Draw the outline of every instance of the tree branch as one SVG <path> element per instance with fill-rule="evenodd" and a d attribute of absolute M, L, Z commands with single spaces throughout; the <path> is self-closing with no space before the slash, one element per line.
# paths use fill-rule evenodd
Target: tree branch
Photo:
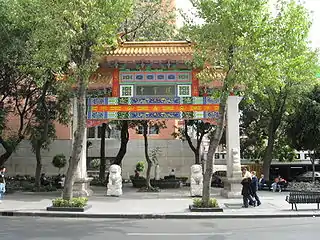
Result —
<path fill-rule="evenodd" d="M 188 133 L 188 120 L 185 120 L 184 127 L 185 136 L 188 143 L 191 149 L 195 154 L 197 150 L 196 149 L 193 145 L 192 141 Z"/>

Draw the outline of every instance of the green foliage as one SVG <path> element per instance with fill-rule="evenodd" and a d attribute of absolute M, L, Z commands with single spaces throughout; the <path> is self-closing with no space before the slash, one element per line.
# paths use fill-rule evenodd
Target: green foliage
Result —
<path fill-rule="evenodd" d="M 65 167 L 67 163 L 67 160 L 65 155 L 63 154 L 58 154 L 54 156 L 52 161 L 52 165 L 57 168 L 60 169 Z"/>
<path fill-rule="evenodd" d="M 203 200 L 199 198 L 194 198 L 193 201 L 193 206 L 199 208 L 204 207 Z M 218 208 L 219 206 L 217 199 L 213 198 L 211 198 L 209 199 L 209 203 L 208 207 L 211 208 Z"/>
<path fill-rule="evenodd" d="M 1 136 L 2 132 L 5 128 L 6 122 L 6 118 L 7 114 L 5 109 L 4 108 L 0 106 L 0 134 Z"/>
<path fill-rule="evenodd" d="M 145 167 L 145 163 L 143 161 L 139 161 L 139 163 L 138 161 L 135 168 L 137 172 L 143 172 Z"/>
<path fill-rule="evenodd" d="M 315 151 L 319 152 L 320 148 L 320 130 L 319 126 L 320 118 L 320 87 L 318 84 L 314 89 L 304 96 L 300 103 L 296 105 L 295 112 L 289 117 L 289 121 L 287 129 L 287 134 L 290 140 L 290 145 L 294 148 L 298 150 Z"/>
<path fill-rule="evenodd" d="M 90 168 L 97 169 L 100 167 L 100 161 L 101 163 L 100 159 L 94 159 L 90 161 Z"/>
<path fill-rule="evenodd" d="M 121 26 L 121 30 L 124 35 L 124 39 L 127 41 L 157 41 L 172 40 L 176 34 L 175 24 L 171 24 L 176 21 L 176 16 L 175 12 L 170 5 L 170 1 L 154 0 L 143 1 L 139 0 L 133 0 L 133 11 L 132 15 L 123 22 Z"/>
<path fill-rule="evenodd" d="M 203 135 L 208 134 L 213 128 L 213 127 L 210 123 L 199 120 L 186 120 L 185 123 L 187 126 L 188 127 L 192 127 L 193 129 L 196 133 L 197 138 L 198 138 Z M 179 138 L 180 140 L 185 141 L 186 139 L 186 135 L 185 128 L 183 127 L 175 127 L 177 130 L 177 132 L 173 132 L 171 135 L 175 138 Z"/>
<path fill-rule="evenodd" d="M 80 198 L 73 198 L 70 200 L 65 200 L 61 198 L 57 198 L 53 200 L 52 201 L 53 207 L 73 207 L 82 208 L 86 206 L 88 201 L 88 198 L 82 197 L 78 197 Z"/>

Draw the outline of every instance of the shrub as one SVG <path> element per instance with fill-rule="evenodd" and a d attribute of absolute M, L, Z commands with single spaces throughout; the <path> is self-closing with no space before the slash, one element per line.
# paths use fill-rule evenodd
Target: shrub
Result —
<path fill-rule="evenodd" d="M 52 165 L 60 170 L 60 169 L 65 167 L 67 163 L 67 160 L 64 154 L 58 154 L 54 156 L 52 161 Z"/>
<path fill-rule="evenodd" d="M 78 197 L 80 198 L 72 198 L 70 201 L 62 199 L 63 198 L 57 198 L 53 200 L 52 199 L 52 203 L 53 207 L 79 207 L 79 208 L 87 206 L 88 198 L 82 197 Z"/>
<path fill-rule="evenodd" d="M 144 171 L 145 165 L 143 161 L 139 161 L 138 163 L 137 161 L 136 167 L 136 171 L 140 172 Z"/>
<path fill-rule="evenodd" d="M 193 206 L 196 207 L 201 208 L 199 207 L 204 207 L 204 205 L 202 199 L 198 198 L 194 198 L 196 199 L 193 199 Z M 211 208 L 215 208 L 219 207 L 217 199 L 214 198 L 210 198 L 209 201 L 209 207 Z"/>
<path fill-rule="evenodd" d="M 94 169 L 98 169 L 100 166 L 100 159 L 94 159 L 90 161 L 90 168 Z"/>

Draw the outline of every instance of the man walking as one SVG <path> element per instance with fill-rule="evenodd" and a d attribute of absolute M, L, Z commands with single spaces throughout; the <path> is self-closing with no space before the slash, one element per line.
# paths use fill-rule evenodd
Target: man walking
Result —
<path fill-rule="evenodd" d="M 251 183 L 250 185 L 252 197 L 256 200 L 257 206 L 261 205 L 261 202 L 257 194 L 257 191 L 259 187 L 259 181 L 256 175 L 256 172 L 254 171 L 251 172 L 252 178 Z"/>
<path fill-rule="evenodd" d="M 242 184 L 242 191 L 241 193 L 243 197 L 243 208 L 248 208 L 249 203 L 252 203 L 255 207 L 255 202 L 252 198 L 250 192 L 251 192 L 250 189 L 252 178 L 252 177 L 249 171 L 248 172 L 246 168 L 243 168 L 242 172 L 243 176 L 241 184 Z"/>

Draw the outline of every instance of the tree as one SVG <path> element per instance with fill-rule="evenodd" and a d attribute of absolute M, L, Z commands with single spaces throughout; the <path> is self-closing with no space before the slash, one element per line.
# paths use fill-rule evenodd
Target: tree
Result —
<path fill-rule="evenodd" d="M 320 151 L 320 130 L 319 126 L 320 116 L 320 87 L 318 84 L 314 89 L 307 94 L 295 107 L 295 111 L 289 118 L 289 123 L 287 129 L 287 134 L 290 140 L 291 146 L 297 150 L 309 151 L 309 155 L 312 166 L 312 181 L 315 182 L 315 163 L 316 157 L 319 157 Z"/>
<path fill-rule="evenodd" d="M 100 1 L 94 0 L 78 1 L 74 0 L 68 1 L 48 1 L 44 2 L 39 0 L 22 0 L 18 1 L 13 1 L 11 10 L 20 22 L 26 22 L 25 19 L 30 19 L 34 26 L 32 34 L 31 43 L 40 46 L 35 54 L 31 55 L 34 62 L 42 62 L 42 68 L 52 69 L 56 74 L 58 79 L 64 79 L 69 83 L 75 87 L 75 93 L 77 113 L 77 121 L 72 150 L 65 181 L 65 186 L 63 192 L 63 198 L 69 201 L 72 197 L 72 191 L 75 178 L 75 174 L 80 158 L 86 125 L 86 92 L 89 78 L 97 68 L 98 62 L 98 56 L 105 51 L 112 50 L 116 43 L 116 32 L 122 22 L 131 11 L 131 1 L 125 0 L 106 0 Z M 67 70 L 64 66 L 68 66 Z"/>
<path fill-rule="evenodd" d="M 213 127 L 210 123 L 201 121 L 202 120 L 185 120 L 184 123 L 184 127 L 182 128 L 178 128 L 178 132 L 175 132 L 171 135 L 176 138 L 178 137 L 183 141 L 187 141 L 189 146 L 193 152 L 195 156 L 195 164 L 201 164 L 200 153 L 201 144 L 204 136 L 207 134 L 209 134 Z M 193 143 L 190 135 L 188 129 L 190 127 L 196 131 L 196 145 L 195 147 Z"/>
<path fill-rule="evenodd" d="M 128 120 L 124 120 L 119 122 L 121 123 L 118 125 L 120 129 L 120 148 L 116 156 L 114 163 L 120 166 L 125 155 L 127 151 L 127 146 L 129 139 L 129 125 L 130 125 Z"/>
<path fill-rule="evenodd" d="M 262 101 L 257 94 L 253 100 L 247 99 L 245 98 L 240 104 L 240 109 L 241 113 L 240 118 L 240 133 L 241 137 L 240 141 L 241 147 L 241 154 L 242 158 L 247 159 L 254 161 L 261 161 L 266 148 L 268 135 L 267 135 L 269 116 L 268 111 L 265 111 L 265 106 Z M 288 139 L 285 132 L 288 118 L 285 115 L 281 124 L 278 129 L 277 139 L 275 140 L 275 144 L 272 156 L 273 159 L 277 159 L 280 161 L 293 161 L 295 158 L 295 154 L 294 149 L 291 148 L 288 143 Z"/>
<path fill-rule="evenodd" d="M 39 97 L 39 89 L 35 84 L 34 80 L 25 72 L 23 70 L 23 65 L 25 57 L 28 56 L 28 49 L 27 45 L 30 35 L 30 27 L 20 24 L 15 24 L 13 17 L 10 13 L 11 13 L 8 2 L 0 1 L 0 20 L 2 24 L 0 26 L 0 46 L 1 50 L 0 55 L 0 101 L 3 111 L 2 126 L 5 131 L 2 131 L 0 137 L 0 143 L 3 147 L 5 151 L 0 157 L 0 165 L 2 165 L 8 160 L 19 144 L 25 137 L 31 118 L 32 120 L 35 103 Z M 19 125 L 16 129 L 9 129 L 6 123 L 7 118 L 11 118 L 13 117 L 18 117 Z"/>
<path fill-rule="evenodd" d="M 40 181 L 42 166 L 41 149 L 49 149 L 49 144 L 50 146 L 52 140 L 56 137 L 55 132 L 55 128 L 53 124 L 53 119 L 50 115 L 50 110 L 47 104 L 46 96 L 50 85 L 50 81 L 47 81 L 43 87 L 43 90 L 37 108 L 33 111 L 35 111 L 34 118 L 33 122 L 30 125 L 30 140 L 32 147 L 32 149 L 36 156 L 36 160 L 37 164 L 36 163 L 35 180 L 35 186 L 38 191 L 40 191 L 41 182 Z"/>
<path fill-rule="evenodd" d="M 145 159 L 147 162 L 146 182 L 146 191 L 152 191 L 156 190 L 151 186 L 150 180 L 151 178 L 151 172 L 153 164 L 155 159 L 157 159 L 156 155 L 158 154 L 159 150 L 152 151 L 151 156 L 150 158 L 149 151 L 148 135 L 149 127 L 153 126 L 159 128 L 159 129 L 166 128 L 165 121 L 158 121 L 143 120 L 139 120 L 132 122 L 131 127 L 134 127 L 134 123 L 137 126 L 142 126 L 143 131 L 144 145 L 144 149 Z"/>
<path fill-rule="evenodd" d="M 101 181 L 105 181 L 106 162 L 105 148 L 106 142 L 106 133 L 108 125 L 105 123 L 103 123 L 101 127 L 101 134 L 100 151 L 100 159 L 99 174 L 99 178 Z"/>
<path fill-rule="evenodd" d="M 193 4 L 197 11 L 198 16 L 205 22 L 201 25 L 191 25 L 190 30 L 191 39 L 197 43 L 193 64 L 203 70 L 198 75 L 201 82 L 208 82 L 216 80 L 221 82 L 221 87 L 217 89 L 214 95 L 220 98 L 219 111 L 216 128 L 210 142 L 208 154 L 208 162 L 204 176 L 203 198 L 202 199 L 204 206 L 209 206 L 210 190 L 210 184 L 212 176 L 213 156 L 221 139 L 226 120 L 226 105 L 229 94 L 236 91 L 240 86 L 245 93 L 255 93 L 266 92 L 270 89 L 281 89 L 273 109 L 284 109 L 283 99 L 287 98 L 289 92 L 283 90 L 309 79 L 312 72 L 315 56 L 308 48 L 306 38 L 310 23 L 308 21 L 305 8 L 292 2 L 288 3 L 280 1 L 279 15 L 274 16 L 269 13 L 267 1 L 255 0 L 238 1 L 234 0 L 225 1 L 219 0 L 193 0 Z M 270 152 L 270 147 L 274 143 L 271 135 L 266 152 Z M 272 123 L 269 128 L 273 135 L 276 126 Z M 291 79 L 292 84 L 288 86 L 286 82 Z M 277 121 L 281 120 L 281 116 L 277 115 Z"/>
<path fill-rule="evenodd" d="M 55 124 L 58 123 L 66 125 L 69 123 L 70 118 L 70 114 L 68 110 L 70 107 L 69 93 L 62 90 L 56 81 L 54 76 L 49 70 L 41 76 L 46 79 L 42 87 L 42 91 L 35 108 L 33 113 L 34 117 L 30 122 L 28 129 L 28 135 L 30 136 L 30 140 L 33 152 L 35 153 L 37 162 L 35 174 L 35 185 L 36 189 L 40 190 L 40 179 L 42 167 L 41 149 L 49 150 L 50 144 L 54 141 L 56 137 L 56 133 Z"/>
<path fill-rule="evenodd" d="M 257 101 L 259 101 L 258 98 L 254 98 L 254 101 L 248 98 L 244 98 L 239 105 L 240 113 L 240 137 L 241 155 L 243 159 L 260 160 L 262 159 L 267 139 L 266 127 L 266 123 L 264 111 L 262 109 L 258 109 Z"/>
<path fill-rule="evenodd" d="M 275 143 L 286 116 L 291 113 L 292 109 L 300 95 L 314 84 L 316 80 L 317 54 L 309 49 L 308 36 L 311 24 L 307 10 L 301 5 L 297 4 L 293 1 L 289 2 L 281 1 L 278 8 L 278 14 L 273 20 L 270 35 L 275 36 L 269 38 L 268 44 L 273 44 L 276 48 L 277 52 L 268 52 L 274 63 L 277 62 L 277 65 L 273 64 L 271 75 L 274 78 L 265 86 L 261 92 L 261 97 L 265 107 L 265 111 L 269 116 L 268 120 L 267 131 L 268 139 L 263 158 L 263 172 L 266 178 L 269 179 L 269 171 Z"/>
<path fill-rule="evenodd" d="M 133 5 L 133 13 L 130 17 L 125 19 L 121 26 L 121 30 L 123 33 L 122 37 L 127 41 L 158 41 L 169 40 L 173 39 L 177 32 L 175 25 L 176 19 L 176 15 L 170 1 L 156 0 L 140 1 L 142 0 L 134 0 Z"/>

